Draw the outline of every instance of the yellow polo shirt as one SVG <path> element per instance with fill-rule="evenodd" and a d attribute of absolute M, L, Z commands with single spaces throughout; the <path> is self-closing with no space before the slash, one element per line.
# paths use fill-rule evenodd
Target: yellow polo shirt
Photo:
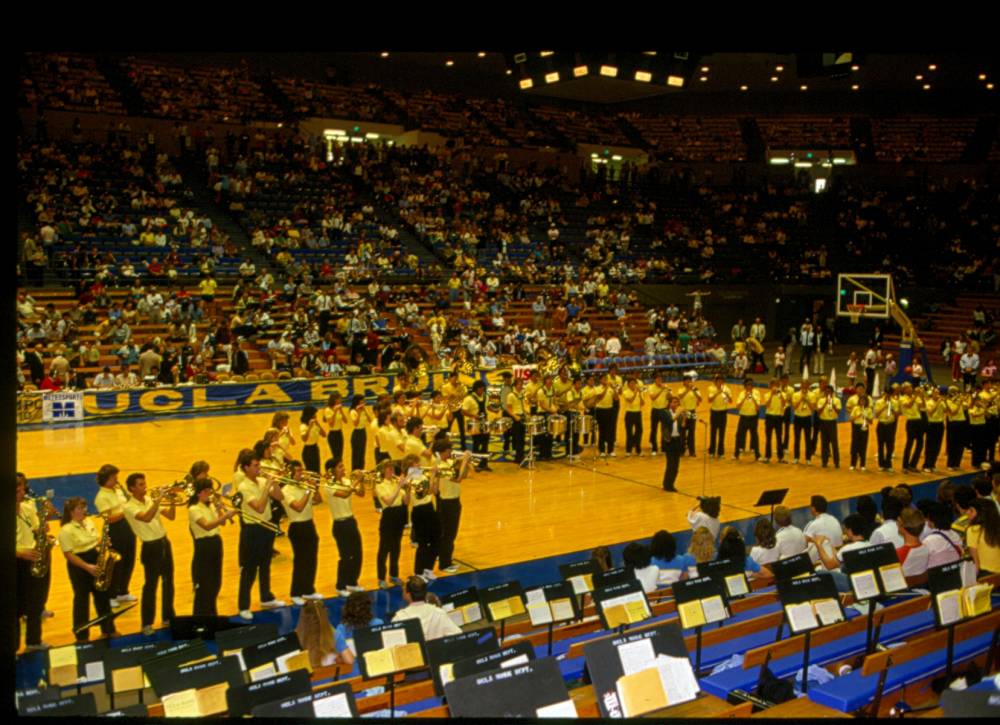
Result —
<path fill-rule="evenodd" d="M 136 518 L 137 514 L 146 514 L 154 505 L 153 499 L 148 497 L 142 502 L 131 496 L 124 506 L 125 517 L 136 536 L 144 542 L 151 542 L 161 539 L 167 535 L 160 519 L 160 511 L 148 522 L 142 521 Z"/>

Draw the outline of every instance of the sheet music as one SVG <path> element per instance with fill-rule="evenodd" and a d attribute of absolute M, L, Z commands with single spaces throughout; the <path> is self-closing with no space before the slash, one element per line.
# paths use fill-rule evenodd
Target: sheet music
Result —
<path fill-rule="evenodd" d="M 540 588 L 525 592 L 526 600 L 530 610 L 530 605 L 538 603 L 544 603 L 546 600 L 544 590 Z"/>
<path fill-rule="evenodd" d="M 96 661 L 94 662 L 89 662 L 85 664 L 85 679 L 90 682 L 97 681 L 101 681 L 105 679 L 104 661 Z"/>
<path fill-rule="evenodd" d="M 902 566 L 897 564 L 880 567 L 879 571 L 886 593 L 905 590 L 908 587 L 902 570 Z"/>
<path fill-rule="evenodd" d="M 273 662 L 251 669 L 249 673 L 251 681 L 254 682 L 275 676 L 277 673 Z"/>
<path fill-rule="evenodd" d="M 550 604 L 553 619 L 556 621 L 565 621 L 573 618 L 574 614 L 572 603 L 568 598 L 553 600 Z"/>
<path fill-rule="evenodd" d="M 460 627 L 464 624 L 464 616 L 462 610 L 453 608 L 453 609 L 447 611 L 448 614 L 453 623 Z"/>
<path fill-rule="evenodd" d="M 536 709 L 536 717 L 541 718 L 578 718 L 578 714 L 574 702 L 570 699 L 564 701 Z"/>
<path fill-rule="evenodd" d="M 671 705 L 688 701 L 697 697 L 699 686 L 689 659 L 685 657 L 675 657 L 662 654 L 657 655 L 655 665 L 660 675 L 664 690 Z"/>
<path fill-rule="evenodd" d="M 942 625 L 946 625 L 962 620 L 961 605 L 961 596 L 960 589 L 938 593 L 936 599 L 941 622 Z"/>
<path fill-rule="evenodd" d="M 734 597 L 745 595 L 749 592 L 747 581 L 745 575 L 740 574 L 736 574 L 725 577 L 725 582 L 729 596 Z"/>
<path fill-rule="evenodd" d="M 702 608 L 706 622 L 711 623 L 723 620 L 727 615 L 721 595 L 716 595 L 702 600 Z"/>
<path fill-rule="evenodd" d="M 651 639 L 647 638 L 619 645 L 617 649 L 624 675 L 629 675 L 654 666 L 656 657 Z"/>
<path fill-rule="evenodd" d="M 586 581 L 583 575 L 577 575 L 569 578 L 569 581 L 572 586 L 574 594 L 579 595 L 587 593 L 591 590 Z"/>
<path fill-rule="evenodd" d="M 855 595 L 858 600 L 865 600 L 878 596 L 879 592 L 873 569 L 867 571 L 851 574 L 850 579 Z"/>
<path fill-rule="evenodd" d="M 830 598 L 826 599 L 818 600 L 815 603 L 815 611 L 820 621 L 824 625 L 828 625 L 836 622 L 843 621 L 844 618 L 841 610 L 836 600 Z"/>
<path fill-rule="evenodd" d="M 796 633 L 802 632 L 813 629 L 819 626 L 817 619 L 809 602 L 806 602 L 798 604 L 786 606 L 786 614 L 792 631 Z"/>
<path fill-rule="evenodd" d="M 381 631 L 383 648 L 386 649 L 391 649 L 396 646 L 401 645 L 405 645 L 407 642 L 405 629 L 393 629 Z"/>
<path fill-rule="evenodd" d="M 346 693 L 338 693 L 338 694 L 313 701 L 314 717 L 343 718 L 352 718 L 353 716 Z"/>
<path fill-rule="evenodd" d="M 472 603 L 463 607 L 464 616 L 467 623 L 472 623 L 482 619 L 482 614 L 480 605 L 477 601 L 476 603 Z"/>
<path fill-rule="evenodd" d="M 544 599 L 540 602 L 528 602 L 527 609 L 530 619 L 532 625 L 538 625 L 547 624 L 553 622 L 553 618 L 551 610 L 548 604 Z"/>
<path fill-rule="evenodd" d="M 441 605 L 441 609 L 446 612 L 452 612 L 455 608 L 455 604 L 452 602 L 448 602 Z"/>
<path fill-rule="evenodd" d="M 439 674 L 442 686 L 454 680 L 454 663 L 446 663 L 439 666 Z"/>

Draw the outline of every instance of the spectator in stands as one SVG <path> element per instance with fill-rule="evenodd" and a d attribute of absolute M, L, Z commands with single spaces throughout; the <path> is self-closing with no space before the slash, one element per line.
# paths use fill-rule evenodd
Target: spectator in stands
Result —
<path fill-rule="evenodd" d="M 898 549 L 904 545 L 903 538 L 899 530 L 897 520 L 903 509 L 903 505 L 898 498 L 892 495 L 884 495 L 882 502 L 882 511 L 883 523 L 874 530 L 869 538 L 872 545 L 887 542 L 892 543 L 894 547 Z"/>
<path fill-rule="evenodd" d="M 692 554 L 678 554 L 675 540 L 672 534 L 665 530 L 659 530 L 652 538 L 650 548 L 651 562 L 657 566 L 660 572 L 659 577 L 662 583 L 671 584 L 676 581 L 687 578 L 689 569 L 697 564 Z"/>
<path fill-rule="evenodd" d="M 969 550 L 976 565 L 979 575 L 1000 573 L 1000 515 L 994 502 L 988 499 L 978 498 L 972 502 L 969 520 L 970 524 L 967 530 L 966 539 Z"/>
<path fill-rule="evenodd" d="M 802 530 L 793 525 L 791 511 L 787 506 L 777 506 L 774 511 L 774 522 L 776 526 L 775 536 L 778 559 L 784 559 L 807 551 L 807 542 Z"/>

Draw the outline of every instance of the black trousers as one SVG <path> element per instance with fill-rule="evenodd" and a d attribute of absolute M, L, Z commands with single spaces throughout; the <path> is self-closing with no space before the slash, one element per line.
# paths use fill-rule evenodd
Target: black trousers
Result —
<path fill-rule="evenodd" d="M 641 411 L 625 412 L 626 449 L 626 453 L 632 452 L 633 448 L 637 454 L 641 454 L 641 446 L 643 429 Z"/>
<path fill-rule="evenodd" d="M 891 468 L 897 430 L 898 420 L 891 423 L 878 423 L 876 430 L 878 461 L 879 468 Z"/>
<path fill-rule="evenodd" d="M 675 491 L 675 482 L 679 471 L 680 459 L 683 452 L 684 443 L 681 436 L 674 436 L 663 439 L 663 445 L 666 458 L 666 466 L 662 486 L 665 491 Z"/>
<path fill-rule="evenodd" d="M 512 439 L 515 455 L 515 463 L 519 463 L 524 460 L 525 452 L 525 426 L 523 420 L 515 421 L 511 427 Z"/>
<path fill-rule="evenodd" d="M 812 423 L 811 448 L 813 455 L 818 450 L 818 446 L 820 434 L 820 429 L 821 419 L 818 414 L 814 412 L 811 417 Z"/>
<path fill-rule="evenodd" d="M 473 453 L 488 453 L 490 436 L 489 432 L 472 436 L 473 449 Z M 478 465 L 478 468 L 482 469 L 488 466 L 489 460 L 484 457 Z M 551 456 L 551 439 L 550 437 L 549 450 L 549 456 Z"/>
<path fill-rule="evenodd" d="M 162 578 L 161 599 L 161 616 L 164 621 L 174 620 L 174 569 L 171 545 L 167 536 L 154 541 L 141 543 L 140 559 L 144 568 L 145 578 L 141 599 L 141 623 L 143 627 L 152 626 L 155 620 L 156 608 L 156 595 L 158 584 Z"/>
<path fill-rule="evenodd" d="M 343 430 L 330 430 L 327 434 L 327 440 L 331 455 L 334 461 L 339 461 L 343 459 L 344 439 Z"/>
<path fill-rule="evenodd" d="M 17 645 L 20 645 L 20 617 L 24 616 L 26 620 L 25 645 L 35 645 L 41 643 L 42 628 L 41 615 L 44 608 L 45 579 L 31 576 L 31 570 L 33 562 L 18 558 L 16 562 L 16 598 L 17 610 L 16 625 L 18 629 Z"/>
<path fill-rule="evenodd" d="M 379 544 L 376 563 L 378 580 L 386 581 L 386 562 L 388 559 L 388 572 L 390 577 L 399 577 L 399 561 L 403 531 L 407 520 L 407 510 L 405 506 L 396 506 L 383 509 L 380 520 L 379 529 Z"/>
<path fill-rule="evenodd" d="M 783 460 L 785 451 L 784 445 L 782 441 L 783 415 L 765 415 L 765 458 L 770 459 L 772 455 L 772 435 L 775 441 L 775 445 L 778 461 Z"/>
<path fill-rule="evenodd" d="M 460 411 L 458 411 L 453 414 L 453 422 L 457 422 L 460 439 L 460 448 L 465 451 L 466 448 L 466 442 L 465 421 L 464 414 Z M 451 424 L 449 424 L 448 429 L 450 433 L 451 428 Z"/>
<path fill-rule="evenodd" d="M 837 421 L 820 419 L 819 422 L 819 431 L 821 438 L 821 452 L 822 464 L 825 468 L 832 454 L 834 466 L 839 467 L 839 443 L 837 433 Z"/>
<path fill-rule="evenodd" d="M 598 428 L 598 449 L 599 453 L 611 453 L 614 448 L 614 427 L 616 419 L 612 408 L 595 408 Z"/>
<path fill-rule="evenodd" d="M 652 453 L 658 452 L 659 448 L 661 426 L 665 426 L 664 417 L 665 419 L 665 409 L 651 409 L 650 414 L 650 435 L 649 440 Z"/>
<path fill-rule="evenodd" d="M 857 466 L 862 467 L 866 466 L 866 457 L 869 434 L 868 428 L 864 428 L 860 425 L 852 424 L 851 449 L 851 466 Z"/>
<path fill-rule="evenodd" d="M 270 571 L 274 536 L 273 532 L 259 525 L 246 523 L 242 525 L 240 541 L 240 575 L 238 595 L 238 606 L 240 610 L 249 610 L 251 601 L 251 591 L 254 581 L 258 580 L 261 603 L 275 599 L 270 584 Z"/>
<path fill-rule="evenodd" d="M 302 454 L 303 464 L 306 470 L 316 473 L 320 473 L 320 456 L 318 444 L 303 445 Z M 342 440 L 341 445 L 342 448 Z"/>
<path fill-rule="evenodd" d="M 414 574 L 422 574 L 425 569 L 433 571 L 438 555 L 438 550 L 441 537 L 441 529 L 439 517 L 432 502 L 414 507 L 411 512 L 413 535 L 414 540 L 417 544 L 414 560 Z"/>
<path fill-rule="evenodd" d="M 367 444 L 367 435 L 365 429 L 357 429 L 352 432 L 351 437 L 351 470 L 365 470 L 365 464 Z"/>
<path fill-rule="evenodd" d="M 502 435 L 502 449 L 505 454 L 511 449 L 512 435 L 512 428 L 508 428 Z M 501 417 L 505 418 L 512 419 L 510 415 L 504 411 Z"/>
<path fill-rule="evenodd" d="M 960 465 L 967 439 L 968 423 L 963 420 L 958 421 L 949 421 L 947 424 L 947 466 L 950 468 L 956 468 Z"/>
<path fill-rule="evenodd" d="M 612 420 L 610 429 L 611 441 L 611 450 L 613 451 L 617 442 L 617 435 L 620 406 L 620 401 L 616 401 L 612 406 Z"/>
<path fill-rule="evenodd" d="M 791 427 L 792 429 L 793 412 L 790 407 L 784 411 L 782 423 L 782 446 L 787 452 L 789 446 Z"/>
<path fill-rule="evenodd" d="M 990 417 L 988 416 L 986 420 L 987 435 L 986 454 L 987 460 L 995 463 L 997 442 L 1000 437 L 1000 417 Z"/>
<path fill-rule="evenodd" d="M 121 555 L 121 559 L 116 563 L 112 576 L 112 580 L 108 590 L 109 597 L 113 598 L 127 594 L 132 573 L 135 565 L 136 551 L 136 536 L 124 517 L 110 525 L 110 537 L 111 547 Z"/>
<path fill-rule="evenodd" d="M 926 430 L 926 439 L 924 469 L 934 469 L 941 450 L 944 437 L 944 422 L 928 422 Z"/>
<path fill-rule="evenodd" d="M 462 508 L 460 498 L 444 499 L 437 497 L 440 538 L 438 549 L 438 559 L 440 568 L 444 569 L 453 565 L 454 544 L 459 528 Z"/>
<path fill-rule="evenodd" d="M 973 467 L 978 469 L 982 463 L 986 461 L 986 453 L 989 432 L 985 423 L 976 425 L 968 424 L 968 439 L 971 446 L 971 463 Z"/>
<path fill-rule="evenodd" d="M 347 586 L 357 586 L 363 561 L 362 541 L 357 522 L 354 517 L 343 519 L 335 520 L 332 529 L 332 533 L 338 549 L 339 559 L 337 567 L 336 588 L 340 592 Z"/>
<path fill-rule="evenodd" d="M 193 615 L 217 615 L 217 598 L 221 589 L 223 556 L 223 542 L 221 536 L 210 536 L 194 539 L 194 549 L 191 567 L 191 573 L 194 591 Z"/>
<path fill-rule="evenodd" d="M 747 437 L 749 433 L 750 439 L 750 447 L 753 451 L 756 459 L 760 458 L 758 430 L 758 419 L 756 415 L 740 415 L 737 429 L 735 453 L 737 459 L 741 452 L 746 449 Z"/>
<path fill-rule="evenodd" d="M 74 594 L 73 599 L 73 630 L 91 620 L 89 605 L 92 596 L 98 616 L 104 616 L 111 612 L 109 591 L 98 591 L 94 586 L 95 579 L 89 573 L 78 567 L 68 563 L 67 568 L 68 574 Z M 97 548 L 76 555 L 83 561 L 90 564 L 97 564 Z M 110 634 L 114 631 L 114 622 L 108 618 L 99 625 L 103 633 Z M 76 641 L 87 641 L 89 637 L 89 627 L 76 633 Z"/>
<path fill-rule="evenodd" d="M 319 538 L 313 520 L 292 522 L 288 529 L 288 535 L 293 551 L 293 568 L 291 580 L 290 595 L 294 597 L 315 593 L 315 580 L 317 571 Z"/>
<path fill-rule="evenodd" d="M 694 458 L 695 454 L 695 433 L 697 417 L 686 413 L 684 414 L 688 416 L 688 422 L 685 434 L 685 444 L 688 455 Z"/>
<path fill-rule="evenodd" d="M 919 459 L 924 447 L 924 441 L 925 427 L 924 422 L 920 419 L 906 419 L 906 440 L 903 458 L 903 469 L 916 469 L 919 465 Z"/>
<path fill-rule="evenodd" d="M 728 418 L 728 414 L 726 410 L 712 410 L 710 414 L 710 431 L 708 455 L 716 455 L 723 456 L 725 452 L 725 437 Z"/>
<path fill-rule="evenodd" d="M 794 416 L 794 449 L 793 456 L 795 460 L 801 460 L 801 442 L 804 436 L 805 444 L 805 460 L 810 461 L 815 450 L 813 431 L 813 422 L 811 414 L 810 416 Z"/>

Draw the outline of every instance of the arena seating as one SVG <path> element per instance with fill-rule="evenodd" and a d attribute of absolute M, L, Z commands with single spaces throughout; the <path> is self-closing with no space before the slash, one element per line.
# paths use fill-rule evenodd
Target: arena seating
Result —
<path fill-rule="evenodd" d="M 111 86 L 92 56 L 79 53 L 53 53 L 27 52 L 25 56 L 27 68 L 21 79 L 19 98 L 20 105 L 78 112 L 96 112 L 120 115 L 125 114 L 126 110 L 119 95 Z"/>

